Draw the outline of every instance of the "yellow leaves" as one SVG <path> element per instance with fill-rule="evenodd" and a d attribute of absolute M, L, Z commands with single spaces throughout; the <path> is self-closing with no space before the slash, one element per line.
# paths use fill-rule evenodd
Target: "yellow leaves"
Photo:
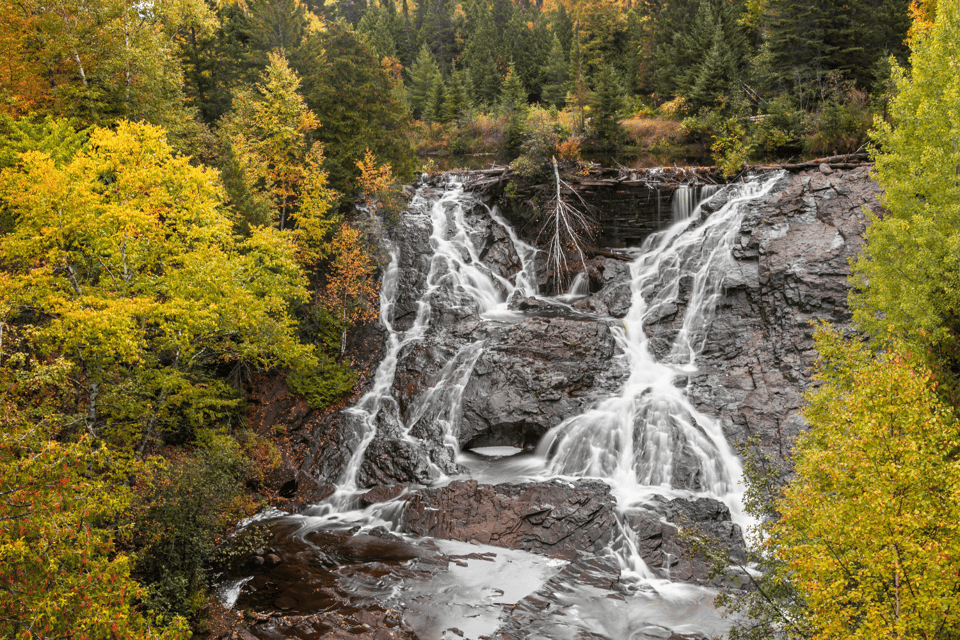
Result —
<path fill-rule="evenodd" d="M 184 638 L 186 630 L 182 624 L 168 629 L 152 629 L 134 607 L 144 592 L 130 577 L 130 557 L 116 552 L 110 531 L 102 527 L 129 506 L 132 493 L 122 480 L 139 469 L 128 459 L 113 456 L 84 437 L 72 442 L 58 440 L 41 424 L 32 424 L 10 406 L 4 406 L 6 423 L 0 433 L 0 510 L 0 635 L 10 637 L 21 628 L 32 628 L 31 638 L 88 637 L 147 637 Z"/>
<path fill-rule="evenodd" d="M 185 414 L 192 405 L 198 415 L 219 403 L 224 388 L 198 385 L 191 395 L 162 381 L 175 379 L 184 385 L 210 361 L 244 361 L 255 367 L 309 360 L 309 349 L 296 341 L 289 304 L 306 300 L 306 284 L 291 238 L 275 230 L 259 229 L 243 242 L 234 237 L 231 221 L 222 213 L 221 188 L 214 173 L 191 166 L 186 158 L 175 156 L 158 128 L 122 122 L 115 132 L 95 130 L 87 149 L 59 168 L 42 154 L 24 154 L 21 164 L 0 175 L 0 202 L 17 214 L 14 231 L 0 238 L 0 301 L 19 314 L 18 337 L 26 351 L 65 356 L 77 365 L 81 387 L 102 386 L 89 392 L 90 420 L 108 422 L 118 441 L 131 441 L 141 425 L 180 419 L 163 411 L 175 401 Z"/>
<path fill-rule="evenodd" d="M 935 21 L 937 4 L 937 0 L 911 0 L 909 8 L 909 13 L 913 22 L 908 32 L 907 43 L 914 42 L 921 38 L 932 29 Z"/>
<path fill-rule="evenodd" d="M 371 194 L 387 189 L 394 182 L 391 165 L 387 163 L 380 165 L 371 150 L 367 148 L 363 159 L 356 162 L 356 166 L 360 169 L 360 176 L 358 180 L 362 191 Z"/>
<path fill-rule="evenodd" d="M 322 299 L 325 306 L 345 324 L 353 324 L 367 321 L 376 317 L 377 310 L 375 304 L 378 293 L 378 285 L 374 278 L 376 265 L 365 250 L 360 231 L 345 222 L 338 230 L 330 244 L 331 263 Z"/>
<path fill-rule="evenodd" d="M 338 197 L 338 193 L 327 186 L 327 172 L 322 169 L 323 158 L 322 147 L 317 143 L 307 157 L 305 176 L 302 186 L 299 207 L 294 217 L 293 234 L 300 262 L 306 266 L 315 265 L 327 256 L 327 239 L 330 232 L 341 219 L 335 207 Z"/>
<path fill-rule="evenodd" d="M 955 592 L 956 576 L 951 564 L 943 565 L 942 556 L 960 547 L 960 537 L 954 524 L 960 516 L 960 506 L 951 498 L 960 479 L 960 467 L 942 458 L 960 427 L 951 412 L 939 400 L 929 386 L 930 371 L 901 356 L 875 356 L 860 344 L 845 341 L 839 334 L 821 328 L 816 337 L 821 356 L 818 377 L 824 384 L 808 396 L 811 405 L 804 412 L 812 430 L 797 441 L 795 477 L 778 505 L 783 517 L 770 529 L 778 542 L 777 551 L 788 564 L 811 611 L 811 621 L 819 630 L 818 639 L 887 637 L 895 620 L 897 632 L 910 637 L 933 637 L 941 626 L 952 628 L 960 621 L 960 598 Z M 896 586 L 907 583 L 921 587 L 911 591 Z"/>
<path fill-rule="evenodd" d="M 235 110 L 223 120 L 222 130 L 231 145 L 248 190 L 263 193 L 269 198 L 281 230 L 285 229 L 287 216 L 293 212 L 302 196 L 303 186 L 319 169 L 314 166 L 316 156 L 322 157 L 322 149 L 308 142 L 307 135 L 321 125 L 299 94 L 300 79 L 289 66 L 281 50 L 269 54 L 269 64 L 257 88 L 258 96 L 248 92 L 240 92 L 235 99 Z"/>

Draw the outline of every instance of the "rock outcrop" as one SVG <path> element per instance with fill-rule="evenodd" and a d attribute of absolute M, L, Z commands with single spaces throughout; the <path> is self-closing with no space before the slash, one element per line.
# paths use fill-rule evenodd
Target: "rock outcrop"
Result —
<path fill-rule="evenodd" d="M 619 583 L 628 539 L 648 568 L 660 577 L 706 587 L 739 586 L 738 578 L 711 578 L 711 559 L 702 554 L 701 539 L 727 553 L 736 563 L 745 560 L 744 537 L 724 504 L 711 498 L 649 498 L 641 504 L 618 505 L 608 484 L 598 480 L 491 483 L 455 479 L 440 487 L 425 486 L 462 471 L 454 449 L 509 445 L 530 451 L 547 431 L 622 388 L 629 372 L 615 336 L 632 302 L 630 264 L 609 252 L 588 263 L 589 294 L 560 300 L 518 294 L 509 304 L 514 314 L 484 321 L 474 300 L 429 270 L 435 246 L 426 202 L 416 201 L 406 224 L 390 232 L 397 247 L 396 294 L 390 319 L 397 336 L 421 326 L 422 330 L 398 349 L 389 393 L 376 398 L 375 432 L 361 459 L 357 485 L 373 489 L 355 497 L 354 502 L 388 519 L 405 540 L 383 529 L 297 531 L 288 523 L 273 524 L 264 547 L 237 559 L 231 569 L 236 578 L 248 578 L 237 606 L 259 612 L 249 632 L 257 638 L 349 637 L 408 640 L 417 636 L 398 613 L 377 600 L 411 581 L 423 583 L 461 561 L 442 555 L 430 539 L 490 545 L 548 556 L 563 566 L 542 587 L 502 613 L 498 638 L 550 637 L 550 625 L 564 622 L 565 593 L 592 588 L 620 600 L 630 597 Z M 763 450 L 783 463 L 804 423 L 800 413 L 815 357 L 812 321 L 847 325 L 848 260 L 858 253 L 867 221 L 863 209 L 878 210 L 877 188 L 865 168 L 786 174 L 771 194 L 748 205 L 733 250 L 734 259 L 695 370 L 674 382 L 686 390 L 699 412 L 719 422 L 729 442 L 755 438 Z M 313 412 L 275 379 L 264 381 L 251 403 L 251 419 L 260 433 L 284 434 L 287 468 L 268 479 L 281 506 L 292 512 L 328 496 L 361 443 L 364 416 L 348 411 Z M 475 253 L 466 261 L 508 280 L 522 267 L 507 230 L 479 205 L 455 214 L 464 216 Z M 351 356 L 369 372 L 354 399 L 371 387 L 374 369 L 390 348 L 386 329 L 373 325 L 351 335 Z M 681 281 L 678 301 L 664 306 L 644 328 L 654 352 L 666 350 L 679 330 L 692 283 Z M 681 637 L 655 625 L 631 632 L 631 638 Z M 683 482 L 684 457 L 679 455 L 674 488 L 698 489 L 697 481 Z M 704 217 L 721 208 L 722 193 L 702 208 Z"/>
<path fill-rule="evenodd" d="M 423 490 L 409 499 L 404 510 L 402 525 L 405 531 L 423 536 L 498 546 L 550 555 L 566 553 L 572 557 L 579 551 L 598 553 L 607 547 L 613 539 L 616 528 L 615 505 L 609 486 L 600 481 L 582 480 L 573 485 L 559 481 L 519 484 L 481 485 L 472 480 L 454 482 L 442 488 Z"/>
<path fill-rule="evenodd" d="M 814 323 L 824 321 L 844 328 L 852 318 L 847 307 L 849 260 L 858 255 L 867 221 L 864 209 L 879 211 L 878 186 L 870 177 L 868 167 L 851 170 L 838 170 L 828 175 L 816 170 L 787 175 L 778 190 L 765 201 L 749 209 L 741 226 L 739 243 L 733 248 L 737 267 L 728 277 L 724 296 L 711 329 L 697 375 L 691 379 L 690 394 L 702 410 L 720 420 L 728 440 L 743 442 L 755 437 L 766 453 L 784 462 L 804 424 L 798 412 L 804 404 L 801 395 L 810 385 L 812 363 L 816 356 L 813 340 Z M 650 328 L 654 332 L 669 327 L 665 326 Z"/>

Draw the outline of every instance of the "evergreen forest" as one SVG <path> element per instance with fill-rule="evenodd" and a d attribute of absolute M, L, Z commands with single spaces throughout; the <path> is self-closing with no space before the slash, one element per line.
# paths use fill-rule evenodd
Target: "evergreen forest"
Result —
<path fill-rule="evenodd" d="M 379 316 L 379 276 L 388 261 L 384 238 L 407 203 L 403 188 L 416 174 L 468 155 L 504 159 L 525 180 L 585 170 L 592 154 L 612 154 L 625 164 L 711 164 L 731 179 L 752 165 L 868 152 L 885 195 L 854 268 L 851 297 L 855 334 L 818 326 L 818 382 L 807 397 L 807 425 L 788 471 L 748 454 L 750 508 L 762 519 L 752 558 L 760 572 L 753 592 L 723 596 L 730 611 L 742 617 L 730 635 L 737 638 L 960 638 L 960 30 L 960 0 L 154 0 L 0 0 L 0 435 L 0 636 L 25 640 L 207 637 L 223 612 L 211 589 L 218 566 L 239 552 L 226 537 L 237 522 L 260 511 L 271 499 L 271 478 L 283 465 L 282 433 L 258 433 L 249 426 L 249 392 L 267 380 L 282 379 L 294 396 L 317 411 L 342 409 L 371 372 L 351 360 L 350 335 Z"/>

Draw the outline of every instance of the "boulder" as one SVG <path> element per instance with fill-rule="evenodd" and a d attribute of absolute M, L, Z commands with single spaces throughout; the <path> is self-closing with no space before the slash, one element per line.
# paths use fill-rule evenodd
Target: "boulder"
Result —
<path fill-rule="evenodd" d="M 423 490 L 408 498 L 402 520 L 403 531 L 424 536 L 518 549 L 549 555 L 582 552 L 599 553 L 609 545 L 617 528 L 614 499 L 606 483 L 583 479 L 573 484 L 560 481 L 515 484 L 481 485 L 472 481 L 454 481 L 443 488 Z"/>
<path fill-rule="evenodd" d="M 581 412 L 588 402 L 604 389 L 610 390 L 613 386 L 600 384 L 604 373 L 611 369 L 616 343 L 608 325 L 603 321 L 570 319 L 558 317 L 533 317 L 500 331 L 488 340 L 463 391 L 462 410 L 458 438 L 461 448 L 501 445 L 533 448 L 544 433 L 568 417 Z"/>

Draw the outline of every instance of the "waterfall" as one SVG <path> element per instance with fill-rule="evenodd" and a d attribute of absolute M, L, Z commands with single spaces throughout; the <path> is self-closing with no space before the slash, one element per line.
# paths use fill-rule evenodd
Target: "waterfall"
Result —
<path fill-rule="evenodd" d="M 714 590 L 671 580 L 669 553 L 665 564 L 649 568 L 642 557 L 650 542 L 636 518 L 662 517 L 651 505 L 662 498 L 710 496 L 727 504 L 735 521 L 743 526 L 741 468 L 716 421 L 696 410 L 687 395 L 729 271 L 736 266 L 731 253 L 747 205 L 770 192 L 779 175 L 761 181 L 725 187 L 725 205 L 706 217 L 699 203 L 717 192 L 716 186 L 682 186 L 674 192 L 671 226 L 653 234 L 629 253 L 629 283 L 624 263 L 611 259 L 589 268 L 603 289 L 591 295 L 587 270 L 576 274 L 568 292 L 555 298 L 537 295 L 536 248 L 522 241 L 496 208 L 486 208 L 454 178 L 439 189 L 419 189 L 404 220 L 419 240 L 429 239 L 429 256 L 402 255 L 408 246 L 392 247 L 381 290 L 380 321 L 386 335 L 384 355 L 364 396 L 340 416 L 351 453 L 333 496 L 297 515 L 283 516 L 299 527 L 293 535 L 310 547 L 312 533 L 325 529 L 370 539 L 379 526 L 400 534 L 405 543 L 420 545 L 418 539 L 406 536 L 407 498 L 423 490 L 415 484 L 398 490 L 399 498 L 360 508 L 361 476 L 370 446 L 381 438 L 416 455 L 450 454 L 443 461 L 427 460 L 426 482 L 439 485 L 454 480 L 443 474 L 465 469 L 464 477 L 487 483 L 543 481 L 553 487 L 578 478 L 600 479 L 610 486 L 616 505 L 602 488 L 607 510 L 614 508 L 611 534 L 591 559 L 617 583 L 616 590 L 598 587 L 581 576 L 582 567 L 563 575 L 567 560 L 470 542 L 429 539 L 427 546 L 461 558 L 442 571 L 402 571 L 381 579 L 379 564 L 373 572 L 377 606 L 395 607 L 422 637 L 467 637 L 492 637 L 509 622 L 504 605 L 532 607 L 544 616 L 523 623 L 531 637 L 572 637 L 581 632 L 615 640 L 664 636 L 669 631 L 714 634 L 725 629 L 711 605 Z M 608 327 L 620 349 L 609 369 L 607 383 L 592 388 L 577 410 L 544 435 L 534 453 L 515 447 L 488 447 L 499 451 L 459 452 L 461 427 L 468 384 L 502 359 L 482 359 L 510 349 L 525 353 L 527 345 L 510 339 L 518 322 L 560 331 L 583 322 L 595 324 L 610 345 Z M 398 367 L 411 374 L 411 354 L 428 352 L 430 383 L 423 382 L 405 402 L 394 396 Z M 248 583 L 241 578 L 224 584 L 223 600 L 232 604 Z M 558 609 L 522 602 L 524 596 L 537 593 L 561 605 Z M 349 592 L 359 582 L 338 567 L 339 583 Z M 611 295 L 624 302 L 618 310 L 593 303 Z M 508 360 L 511 371 L 525 369 L 530 360 Z M 622 320 L 602 314 L 623 314 L 628 287 L 632 301 Z M 398 305 L 416 318 L 399 322 Z M 489 259 L 494 234 L 501 256 Z M 571 343 L 568 357 L 576 361 L 577 343 Z"/>
<path fill-rule="evenodd" d="M 735 195 L 701 224 L 696 211 L 666 229 L 647 238 L 631 263 L 632 304 L 615 336 L 629 363 L 630 375 L 619 394 L 602 401 L 581 415 L 570 417 L 546 435 L 537 450 L 548 459 L 546 475 L 606 478 L 627 504 L 641 501 L 647 495 L 681 489 L 710 495 L 727 503 L 735 517 L 741 513 L 739 481 L 741 473 L 740 463 L 727 444 L 718 425 L 693 407 L 687 396 L 685 380 L 696 371 L 696 363 L 722 291 L 725 274 L 733 267 L 731 248 L 738 232 L 746 203 L 768 193 L 778 176 L 734 187 Z M 672 344 L 661 358 L 656 355 L 645 328 L 677 312 L 682 285 L 686 282 L 690 289 L 689 300 Z M 680 198 L 685 201 L 690 192 L 682 191 Z"/>
<path fill-rule="evenodd" d="M 338 484 L 338 490 L 331 503 L 346 509 L 358 490 L 357 478 L 367 449 L 375 437 L 381 412 L 390 410 L 394 422 L 401 423 L 392 393 L 398 357 L 405 347 L 423 339 L 431 324 L 434 297 L 444 289 L 456 305 L 489 319 L 514 317 L 505 304 L 515 294 L 526 297 L 536 295 L 535 248 L 519 239 L 515 232 L 495 208 L 488 208 L 463 190 L 463 183 L 452 179 L 440 199 L 430 202 L 419 192 L 410 206 L 410 211 L 427 210 L 426 215 L 408 215 L 408 223 L 430 225 L 430 244 L 433 250 L 426 278 L 426 287 L 417 302 L 417 314 L 412 326 L 404 332 L 395 330 L 392 321 L 393 311 L 398 293 L 399 267 L 397 249 L 391 250 L 391 261 L 385 272 L 381 293 L 380 320 L 388 335 L 386 353 L 378 368 L 369 391 L 352 407 L 343 411 L 349 416 L 357 434 L 357 444 Z M 420 398 L 408 423 L 402 426 L 402 436 L 410 442 L 416 439 L 410 434 L 425 414 L 430 413 L 444 425 L 445 443 L 453 455 L 457 455 L 456 429 L 460 397 L 474 365 L 482 352 L 482 340 L 465 346 L 444 368 L 438 383 Z M 481 261 L 476 231 L 467 220 L 467 212 L 475 207 L 483 207 L 491 219 L 505 230 L 521 263 L 520 271 L 511 279 L 495 273 Z"/>
<path fill-rule="evenodd" d="M 674 223 L 685 221 L 689 219 L 694 213 L 698 204 L 703 201 L 708 199 L 719 190 L 720 186 L 712 185 L 680 184 L 675 191 L 671 207 L 672 213 L 672 219 Z"/>

